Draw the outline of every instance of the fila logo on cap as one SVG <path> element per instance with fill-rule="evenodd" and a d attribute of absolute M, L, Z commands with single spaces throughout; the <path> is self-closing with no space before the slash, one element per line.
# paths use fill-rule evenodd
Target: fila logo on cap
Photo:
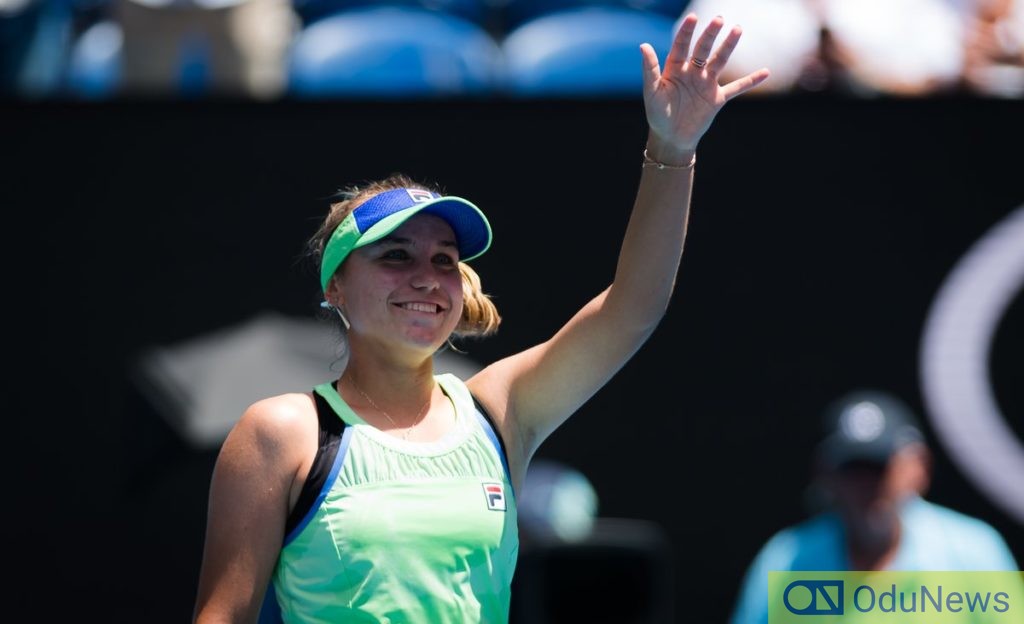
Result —
<path fill-rule="evenodd" d="M 432 200 L 436 197 L 435 194 L 429 191 L 418 189 L 405 189 L 407 192 L 411 200 L 417 203 L 421 203 Z"/>
<path fill-rule="evenodd" d="M 482 483 L 487 503 L 488 509 L 499 511 L 506 511 L 506 503 L 502 484 L 494 482 L 486 482 Z"/>

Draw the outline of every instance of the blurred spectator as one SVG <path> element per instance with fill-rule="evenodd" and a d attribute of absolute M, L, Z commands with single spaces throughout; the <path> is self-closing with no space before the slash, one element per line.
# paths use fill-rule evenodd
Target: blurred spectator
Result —
<path fill-rule="evenodd" d="M 744 46 L 737 49 L 722 80 L 729 81 L 757 66 L 766 65 L 773 70 L 772 80 L 765 84 L 762 94 L 802 91 L 830 91 L 862 97 L 880 96 L 916 97 L 961 91 L 967 85 L 977 92 L 1014 91 L 1019 83 L 1022 51 L 1021 0 L 783 0 L 692 0 L 685 11 L 707 16 L 728 15 L 731 22 L 746 27 Z"/>
<path fill-rule="evenodd" d="M 967 24 L 965 62 L 963 75 L 966 89 L 984 95 L 1007 97 L 1024 97 L 1024 0 L 977 0 L 979 9 Z"/>
<path fill-rule="evenodd" d="M 287 55 L 290 43 L 299 27 L 299 21 L 289 0 L 113 0 L 115 17 L 123 32 L 121 91 L 129 95 L 162 96 L 179 94 L 186 81 L 200 84 L 203 91 L 212 95 L 242 96 L 271 98 L 284 93 L 287 83 Z"/>
<path fill-rule="evenodd" d="M 865 96 L 890 95 L 905 97 L 919 97 L 957 91 L 961 84 L 966 24 L 975 7 L 975 0 L 861 0 L 854 2 L 839 0 L 817 0 L 828 40 L 825 54 L 830 55 L 838 69 L 836 86 L 855 95 Z"/>
<path fill-rule="evenodd" d="M 815 452 L 817 480 L 812 489 L 821 508 L 812 518 L 774 534 L 762 548 L 747 571 L 732 618 L 732 624 L 765 624 L 768 617 L 768 571 L 848 571 L 897 570 L 953 571 L 1013 571 L 1019 568 L 1005 540 L 993 527 L 983 521 L 922 499 L 930 481 L 930 456 L 921 431 L 910 409 L 898 399 L 883 392 L 867 390 L 849 393 L 830 405 L 825 412 L 825 433 Z"/>

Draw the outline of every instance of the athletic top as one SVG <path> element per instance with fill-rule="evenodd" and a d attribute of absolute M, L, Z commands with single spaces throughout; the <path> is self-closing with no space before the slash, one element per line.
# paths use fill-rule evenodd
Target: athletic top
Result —
<path fill-rule="evenodd" d="M 912 497 L 902 508 L 900 517 L 903 528 L 897 552 L 887 570 L 899 571 L 1013 571 L 1019 568 L 1006 542 L 994 527 L 979 519 L 927 501 L 919 497 Z M 846 550 L 844 528 L 837 514 L 825 512 L 778 532 L 764 545 L 748 569 L 731 620 L 731 624 L 765 624 L 768 620 L 768 571 L 848 571 L 850 567 Z"/>
<path fill-rule="evenodd" d="M 320 446 L 308 482 L 302 493 L 287 526 L 287 534 L 273 577 L 274 590 L 284 622 L 319 623 L 358 622 L 503 623 L 508 621 L 511 583 L 519 550 L 516 507 L 502 441 L 462 381 L 450 373 L 434 377 L 455 407 L 456 425 L 442 439 L 428 443 L 404 441 L 368 425 L 344 401 L 330 382 L 315 387 L 321 426 Z"/>

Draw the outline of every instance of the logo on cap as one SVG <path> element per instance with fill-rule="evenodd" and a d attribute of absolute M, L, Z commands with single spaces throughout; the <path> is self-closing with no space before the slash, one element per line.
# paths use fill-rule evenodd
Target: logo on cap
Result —
<path fill-rule="evenodd" d="M 412 201 L 418 203 L 422 203 L 435 198 L 435 194 L 429 191 L 418 189 L 405 189 Z"/>
<path fill-rule="evenodd" d="M 860 442 L 867 442 L 877 439 L 882 433 L 885 427 L 885 417 L 878 405 L 867 401 L 862 401 L 851 406 L 845 410 L 841 417 L 841 428 L 847 437 Z"/>

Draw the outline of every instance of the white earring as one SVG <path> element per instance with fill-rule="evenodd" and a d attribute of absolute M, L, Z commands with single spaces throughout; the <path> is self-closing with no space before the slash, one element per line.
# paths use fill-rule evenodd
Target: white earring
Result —
<path fill-rule="evenodd" d="M 350 323 L 343 313 L 342 313 L 341 309 L 336 307 L 335 309 L 337 312 L 347 332 L 350 328 Z"/>
<path fill-rule="evenodd" d="M 347 332 L 350 328 L 350 323 L 341 310 L 340 307 L 332 305 L 330 302 L 325 300 L 326 301 L 321 302 L 320 307 L 327 309 L 333 309 L 338 315 L 341 321 L 344 326 Z"/>

